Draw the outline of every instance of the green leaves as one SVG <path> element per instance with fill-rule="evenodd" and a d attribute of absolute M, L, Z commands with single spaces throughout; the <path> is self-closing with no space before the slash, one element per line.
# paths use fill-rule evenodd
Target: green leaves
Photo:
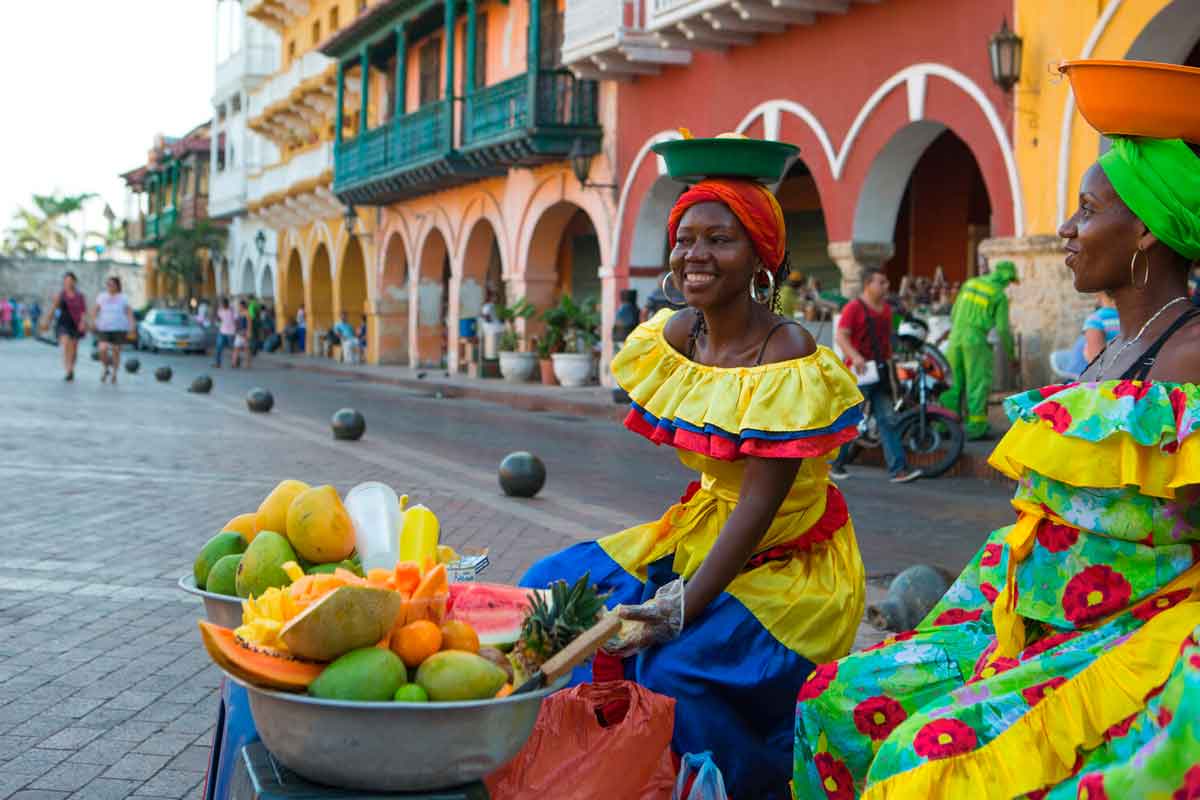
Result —
<path fill-rule="evenodd" d="M 581 303 L 577 302 L 568 294 L 562 294 L 558 306 L 544 311 L 542 318 L 547 327 L 546 339 L 556 343 L 555 349 L 549 352 L 582 352 L 592 347 L 599 338 L 600 314 L 594 298 L 587 298 Z"/>
<path fill-rule="evenodd" d="M 33 209 L 20 208 L 14 214 L 1 249 L 4 253 L 43 256 L 55 253 L 68 257 L 68 249 L 73 240 L 81 237 L 66 221 L 68 215 L 80 212 L 87 200 L 96 196 L 93 192 L 65 196 L 33 194 L 32 199 Z"/>
<path fill-rule="evenodd" d="M 215 225 L 207 220 L 198 220 L 194 227 L 172 226 L 164 236 L 159 248 L 158 267 L 161 272 L 184 284 L 190 289 L 202 281 L 204 267 L 208 259 L 202 250 L 215 251 L 223 249 L 227 234 L 226 229 Z"/>

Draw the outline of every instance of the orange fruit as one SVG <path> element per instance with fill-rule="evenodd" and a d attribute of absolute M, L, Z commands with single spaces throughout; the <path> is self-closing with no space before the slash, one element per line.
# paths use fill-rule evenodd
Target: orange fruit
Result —
<path fill-rule="evenodd" d="M 443 650 L 457 650 L 478 653 L 480 648 L 480 642 L 476 632 L 466 621 L 452 620 L 444 623 L 441 629 Z"/>
<path fill-rule="evenodd" d="M 409 668 L 416 668 L 429 657 L 441 649 L 442 641 L 442 630 L 434 623 L 428 620 L 419 620 L 408 624 L 393 632 L 390 644 L 391 648 Z"/>

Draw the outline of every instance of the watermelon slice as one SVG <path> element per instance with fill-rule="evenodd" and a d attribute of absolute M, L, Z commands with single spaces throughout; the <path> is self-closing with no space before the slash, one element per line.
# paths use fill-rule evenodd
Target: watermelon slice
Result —
<path fill-rule="evenodd" d="M 523 621 L 529 610 L 531 593 L 536 590 L 505 585 L 479 582 L 455 582 L 450 584 L 446 619 L 461 620 L 471 625 L 478 635 L 481 645 L 508 649 L 519 639 Z"/>

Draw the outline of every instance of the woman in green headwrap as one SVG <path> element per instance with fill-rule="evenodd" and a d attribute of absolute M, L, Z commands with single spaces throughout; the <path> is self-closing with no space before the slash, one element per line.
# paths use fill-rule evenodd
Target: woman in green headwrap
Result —
<path fill-rule="evenodd" d="M 816 668 L 800 692 L 796 718 L 794 788 L 798 798 L 1133 798 L 1200 798 L 1200 432 L 1200 312 L 1187 301 L 1189 266 L 1200 257 L 1200 156 L 1184 141 L 1114 137 L 1113 146 L 1083 177 L 1078 210 L 1060 229 L 1077 290 L 1109 293 L 1115 299 L 1123 333 L 1087 368 L 1081 383 L 1041 388 L 1007 400 L 1014 426 L 992 455 L 991 464 L 1017 482 L 1015 524 L 991 533 L 981 551 L 916 630 L 890 637 L 877 647 Z"/>

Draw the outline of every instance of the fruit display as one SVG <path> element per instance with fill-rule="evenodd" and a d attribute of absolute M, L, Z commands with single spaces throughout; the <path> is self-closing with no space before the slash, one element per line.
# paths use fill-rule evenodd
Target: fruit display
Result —
<path fill-rule="evenodd" d="M 597 620 L 605 605 L 586 575 L 570 587 L 563 581 L 544 592 L 491 583 L 451 582 L 447 562 L 462 564 L 455 550 L 439 543 L 440 523 L 427 506 L 399 504 L 399 523 L 386 546 L 402 557 L 389 568 L 360 569 L 358 545 L 381 538 L 362 536 L 334 487 L 289 480 L 279 483 L 254 513 L 237 515 L 201 549 L 193 568 L 197 589 L 241 598 L 241 625 L 227 628 L 203 620 L 199 623 L 203 645 L 213 661 L 230 674 L 255 686 L 343 701 L 417 703 L 486 700 L 504 696 Z"/>

